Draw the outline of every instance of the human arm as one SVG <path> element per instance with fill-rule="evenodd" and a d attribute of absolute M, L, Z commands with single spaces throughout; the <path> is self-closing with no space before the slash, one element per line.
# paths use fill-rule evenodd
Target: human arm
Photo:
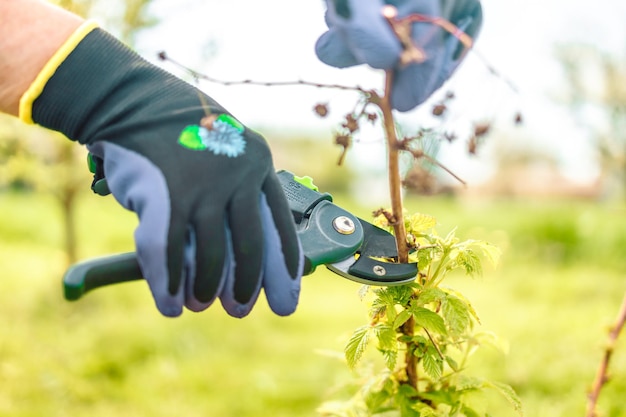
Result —
<path fill-rule="evenodd" d="M 18 116 L 20 99 L 49 60 L 72 33 L 81 25 L 84 20 L 77 16 L 47 2 L 36 0 L 0 0 L 0 112 Z"/>

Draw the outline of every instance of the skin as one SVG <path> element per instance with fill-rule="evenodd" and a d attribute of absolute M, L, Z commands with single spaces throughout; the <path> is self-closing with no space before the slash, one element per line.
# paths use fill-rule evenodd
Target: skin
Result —
<path fill-rule="evenodd" d="M 19 100 L 34 80 L 46 63 L 71 34 L 83 23 L 83 19 L 58 7 L 52 5 L 42 0 L 0 0 L 0 112 L 17 116 L 19 109 Z"/>

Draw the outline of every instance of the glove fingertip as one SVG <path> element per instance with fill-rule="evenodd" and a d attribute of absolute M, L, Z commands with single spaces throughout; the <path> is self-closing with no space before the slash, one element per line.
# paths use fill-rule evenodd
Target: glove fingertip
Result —
<path fill-rule="evenodd" d="M 256 298 L 249 303 L 243 304 L 238 303 L 232 298 L 224 298 L 224 297 L 220 299 L 224 310 L 231 316 L 235 318 L 243 318 L 247 316 L 251 311 L 255 303 Z"/>
<path fill-rule="evenodd" d="M 406 112 L 411 110 L 426 100 L 434 91 L 432 84 L 433 74 L 429 74 L 428 68 L 424 67 L 424 64 L 412 64 L 408 67 L 396 72 L 395 81 L 393 88 L 391 99 L 391 103 L 393 108 L 401 112 Z"/>
<path fill-rule="evenodd" d="M 268 303 L 272 311 L 279 316 L 286 316 L 295 312 L 299 299 L 304 263 L 304 255 L 300 240 L 294 232 L 291 239 L 281 239 L 281 232 L 289 234 L 285 224 L 281 224 L 282 217 L 275 218 L 263 197 L 262 212 L 265 229 L 265 237 L 266 257 L 265 261 L 263 285 Z M 270 191 L 272 187 L 266 187 L 266 192 Z M 279 231 L 278 224 L 282 226 Z"/>
<path fill-rule="evenodd" d="M 288 282 L 283 281 L 283 287 L 279 290 L 271 289 L 267 290 L 268 284 L 266 284 L 266 297 L 270 308 L 276 315 L 283 316 L 287 316 L 293 314 L 296 310 L 299 303 L 299 299 L 301 287 L 301 279 L 299 278 Z"/>
<path fill-rule="evenodd" d="M 251 311 L 259 296 L 261 284 L 261 278 L 257 280 L 258 284 L 254 290 L 249 300 L 245 303 L 238 302 L 235 296 L 235 267 L 236 267 L 231 239 L 230 238 L 230 231 L 226 230 L 229 237 L 226 249 L 226 256 L 227 260 L 224 267 L 224 273 L 222 278 L 223 284 L 219 293 L 219 298 L 223 308 L 230 316 L 237 318 L 242 318 L 248 315 Z"/>
<path fill-rule="evenodd" d="M 266 264 L 263 284 L 268 304 L 271 310 L 276 314 L 280 316 L 286 316 L 294 313 L 298 305 L 301 287 L 301 283 L 304 267 L 304 256 L 299 240 L 298 242 L 298 250 L 299 256 L 295 274 L 289 271 L 289 266 L 284 262 L 280 262 L 280 252 L 276 252 Z"/>
<path fill-rule="evenodd" d="M 331 29 L 320 36 L 315 44 L 315 52 L 319 60 L 328 65 L 338 68 L 345 68 L 361 64 L 356 59 L 353 54 L 349 51 L 345 42 L 337 32 Z"/>
<path fill-rule="evenodd" d="M 162 281 L 158 280 L 156 281 L 146 278 L 149 284 L 156 307 L 161 314 L 166 317 L 177 317 L 181 315 L 183 311 L 183 307 L 184 295 L 182 291 L 180 291 L 176 294 L 170 295 L 168 290 L 164 286 Z"/>
<path fill-rule="evenodd" d="M 163 316 L 172 318 L 179 317 L 182 313 L 183 309 L 182 308 L 182 304 L 173 299 L 165 299 L 159 298 L 155 296 L 155 300 L 156 306 L 159 311 Z"/>

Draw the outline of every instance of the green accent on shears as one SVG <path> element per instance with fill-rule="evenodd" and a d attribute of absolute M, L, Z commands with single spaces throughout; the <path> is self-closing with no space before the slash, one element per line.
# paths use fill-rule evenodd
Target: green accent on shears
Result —
<path fill-rule="evenodd" d="M 110 194 L 111 194 L 106 178 L 103 178 L 94 182 L 92 185 L 92 191 L 97 194 L 101 196 L 106 196 Z"/>
<path fill-rule="evenodd" d="M 228 124 L 240 132 L 244 132 L 244 126 L 237 120 L 233 117 L 227 114 L 221 114 L 217 117 L 217 121 L 221 121 Z"/>
<path fill-rule="evenodd" d="M 207 146 L 203 142 L 201 137 L 200 132 L 201 127 L 197 125 L 191 125 L 184 128 L 180 135 L 178 139 L 178 143 L 184 147 L 188 149 L 195 150 L 206 150 Z"/>
<path fill-rule="evenodd" d="M 308 176 L 304 176 L 300 177 L 294 175 L 293 177 L 294 181 L 295 181 L 308 188 L 314 191 L 319 191 L 318 187 L 313 183 L 313 179 L 312 178 Z"/>
<path fill-rule="evenodd" d="M 93 155 L 90 153 L 88 153 L 87 156 L 87 162 L 89 171 L 93 174 L 97 173 L 96 172 L 96 163 L 94 159 L 93 160 Z"/>

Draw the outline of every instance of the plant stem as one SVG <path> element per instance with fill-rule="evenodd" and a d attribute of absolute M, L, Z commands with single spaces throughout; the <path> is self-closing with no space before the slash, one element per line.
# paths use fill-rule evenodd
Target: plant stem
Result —
<path fill-rule="evenodd" d="M 405 374 L 407 379 L 406 383 L 417 390 L 418 374 L 417 369 L 418 359 L 414 352 L 414 342 L 410 341 L 406 342 L 405 365 Z M 415 320 L 412 315 L 401 327 L 401 331 L 404 336 L 413 336 L 415 328 Z"/>
<path fill-rule="evenodd" d="M 389 188 L 392 210 L 394 234 L 396 241 L 399 263 L 408 263 L 408 250 L 403 213 L 402 190 L 402 182 L 400 177 L 399 156 L 400 148 L 391 106 L 391 94 L 394 76 L 392 70 L 387 70 L 385 75 L 385 92 L 379 103 L 383 116 L 383 123 L 387 142 L 388 156 L 388 170 Z M 414 352 L 414 343 L 410 341 L 406 343 L 405 364 L 406 383 L 416 389 L 418 380 L 417 369 L 418 359 Z M 415 321 L 413 316 L 401 326 L 401 333 L 406 336 L 413 336 L 415 329 Z"/>
<path fill-rule="evenodd" d="M 406 231 L 403 217 L 402 190 L 402 182 L 400 177 L 399 158 L 399 147 L 390 100 L 393 82 L 393 70 L 387 70 L 385 80 L 385 91 L 384 95 L 381 99 L 379 106 L 383 114 L 383 122 L 387 141 L 388 155 L 388 171 L 389 187 L 394 223 L 393 225 L 398 253 L 398 262 L 403 263 L 408 263 L 408 249 L 406 241 Z"/>
<path fill-rule="evenodd" d="M 597 372 L 589 398 L 588 403 L 586 417 L 593 417 L 597 416 L 596 407 L 600 392 L 605 383 L 608 381 L 608 366 L 618 338 L 621 331 L 626 321 L 626 294 L 625 294 L 617 317 L 616 322 L 609 332 L 609 338 L 607 346 L 604 353 L 604 356 Z"/>

